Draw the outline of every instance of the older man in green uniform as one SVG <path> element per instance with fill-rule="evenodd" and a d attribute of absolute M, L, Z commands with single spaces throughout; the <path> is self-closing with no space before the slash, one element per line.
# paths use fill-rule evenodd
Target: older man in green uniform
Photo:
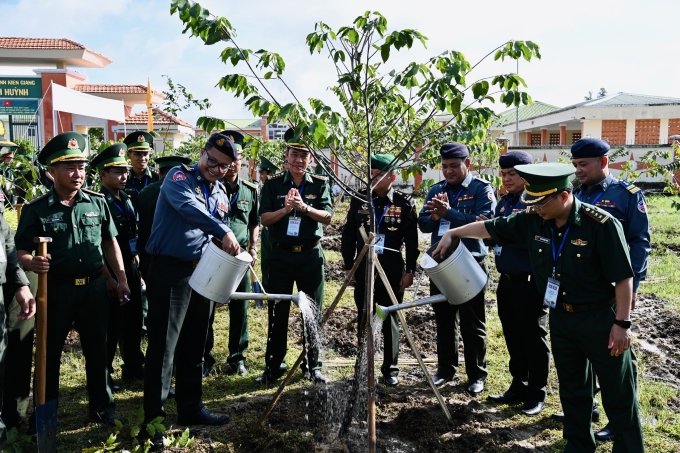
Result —
<path fill-rule="evenodd" d="M 573 196 L 569 176 L 574 173 L 573 167 L 562 164 L 529 164 L 515 166 L 515 170 L 526 182 L 522 200 L 530 208 L 515 215 L 467 225 L 447 232 L 434 253 L 445 256 L 450 252 L 452 237 L 492 238 L 499 245 L 523 243 L 528 246 L 537 287 L 550 311 L 551 345 L 559 380 L 560 399 L 565 413 L 564 436 L 567 440 L 566 452 L 595 452 L 596 445 L 591 425 L 593 402 L 593 373 L 589 372 L 590 364 L 598 376 L 611 427 L 615 435 L 612 452 L 644 452 L 644 447 L 630 347 L 631 338 L 629 313 L 631 309 L 633 272 L 623 229 L 619 221 L 600 208 L 584 203 Z"/>
<path fill-rule="evenodd" d="M 156 182 L 160 179 L 157 173 L 153 172 L 148 165 L 151 152 L 153 148 L 153 135 L 147 132 L 141 131 L 137 131 L 131 133 L 126 136 L 123 142 L 127 147 L 127 157 L 131 163 L 131 169 L 126 184 L 125 191 L 129 197 L 136 212 L 139 212 L 137 205 L 137 199 L 141 191 L 150 184 Z"/>
<path fill-rule="evenodd" d="M 118 301 L 116 292 L 118 284 L 108 263 L 102 269 L 109 297 L 109 313 L 107 343 L 107 354 L 110 377 L 113 373 L 113 363 L 116 351 L 119 345 L 123 363 L 121 367 L 123 380 L 143 379 L 144 356 L 141 349 L 143 315 L 141 297 L 141 279 L 138 267 L 136 213 L 125 191 L 129 166 L 125 157 L 128 147 L 123 143 L 115 143 L 98 154 L 91 162 L 91 166 L 99 172 L 102 185 L 100 193 L 104 195 L 118 233 L 116 240 L 122 253 L 126 276 L 131 292 L 131 300 L 122 307 Z M 113 383 L 112 378 L 110 383 L 113 393 L 121 390 L 120 386 Z"/>
<path fill-rule="evenodd" d="M 102 277 L 103 257 L 110 264 L 118 282 L 117 291 L 119 303 L 123 305 L 129 300 L 130 294 L 121 253 L 115 238 L 117 231 L 103 195 L 81 188 L 86 176 L 87 157 L 83 153 L 86 143 L 82 134 L 67 132 L 58 135 L 48 142 L 38 155 L 38 161 L 47 167 L 54 180 L 54 186 L 48 193 L 24 205 L 16 236 L 19 259 L 25 269 L 38 273 L 48 273 L 48 301 L 46 371 L 46 400 L 57 400 L 59 391 L 59 371 L 63 346 L 69 331 L 74 323 L 79 333 L 85 361 L 90 416 L 94 419 L 112 425 L 117 417 L 114 413 L 115 407 L 107 379 L 108 373 L 106 346 L 108 311 L 106 284 Z M 32 255 L 36 248 L 34 237 L 52 237 L 48 258 Z"/>
<path fill-rule="evenodd" d="M 288 170 L 270 178 L 263 187 L 260 210 L 261 224 L 269 228 L 272 247 L 269 259 L 269 278 L 267 292 L 291 294 L 294 286 L 314 300 L 320 312 L 323 301 L 325 257 L 319 243 L 323 233 L 322 225 L 330 224 L 333 210 L 326 178 L 307 172 L 312 156 L 310 151 L 304 143 L 289 142 L 285 154 Z M 285 372 L 284 363 L 287 347 L 288 318 L 290 307 L 290 301 L 269 302 L 269 316 L 268 337 L 265 358 L 266 370 L 255 382 L 262 384 L 269 383 L 278 378 Z M 319 345 L 311 345 L 303 370 L 308 369 L 313 382 L 325 382 L 318 356 Z"/>
<path fill-rule="evenodd" d="M 394 156 L 387 154 L 378 154 L 371 157 L 371 169 L 374 182 L 372 203 L 375 216 L 372 221 L 369 217 L 368 205 L 353 197 L 343 231 L 341 251 L 346 272 L 352 268 L 356 257 L 364 244 L 358 228 L 365 228 L 374 223 L 380 247 L 376 247 L 375 251 L 390 283 L 391 287 L 399 302 L 403 299 L 404 289 L 411 286 L 413 282 L 413 275 L 418 255 L 418 240 L 417 213 L 414 201 L 410 196 L 393 189 L 392 184 L 396 177 L 393 170 Z M 389 386 L 398 386 L 398 375 L 399 327 L 396 314 L 392 313 L 383 321 L 384 357 L 381 369 L 385 384 Z M 361 263 L 355 274 L 357 283 L 354 292 L 354 298 L 358 313 L 358 338 L 362 339 L 366 320 L 365 290 L 366 272 L 365 262 Z M 382 281 L 378 278 L 375 284 L 375 302 L 383 306 L 390 306 L 392 302 Z M 404 244 L 406 255 L 406 265 L 400 251 Z"/>
<path fill-rule="evenodd" d="M 239 155 L 232 163 L 222 181 L 224 185 L 229 202 L 228 209 L 229 226 L 232 230 L 241 248 L 248 251 L 253 258 L 253 267 L 257 260 L 257 250 L 259 231 L 259 201 L 257 191 L 257 184 L 239 178 L 243 157 Z M 244 353 L 249 343 L 248 324 L 247 313 L 249 301 L 234 300 L 229 303 L 229 339 L 228 343 L 229 353 L 227 360 L 231 371 L 241 375 L 247 374 Z M 209 330 L 205 348 L 203 369 L 204 377 L 208 376 L 216 361 L 211 353 L 214 343 L 214 333 L 213 326 L 216 308 L 211 313 Z M 236 131 L 227 130 L 220 133 L 232 139 L 237 150 L 242 151 L 244 136 Z M 238 287 L 237 292 L 250 292 L 250 275 L 247 271 Z"/>
<path fill-rule="evenodd" d="M 266 291 L 268 288 L 269 266 L 269 257 L 271 249 L 271 244 L 269 231 L 269 227 L 262 226 L 260 230 L 260 253 L 261 259 L 260 266 L 262 278 L 261 281 L 264 288 Z M 270 176 L 277 172 L 278 168 L 273 162 L 262 155 L 258 169 L 259 178 L 260 180 L 259 194 L 260 198 L 262 194 L 262 189 L 265 183 Z"/>

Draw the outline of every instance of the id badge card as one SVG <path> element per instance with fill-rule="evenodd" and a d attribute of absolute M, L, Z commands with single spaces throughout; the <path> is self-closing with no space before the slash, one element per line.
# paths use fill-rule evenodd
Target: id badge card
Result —
<path fill-rule="evenodd" d="M 441 218 L 438 232 L 438 236 L 443 236 L 450 228 L 451 222 L 447 220 L 442 219 Z"/>
<path fill-rule="evenodd" d="M 501 256 L 502 250 L 502 246 L 497 245 L 496 244 L 494 248 L 495 256 Z"/>
<path fill-rule="evenodd" d="M 129 239 L 129 244 L 131 252 L 133 255 L 137 255 L 138 254 L 137 247 L 137 238 L 131 238 L 133 239 Z"/>
<path fill-rule="evenodd" d="M 301 218 L 294 217 L 290 217 L 289 219 L 287 231 L 287 235 L 290 236 L 297 237 L 299 234 L 300 228 Z"/>
<path fill-rule="evenodd" d="M 385 234 L 377 234 L 376 236 L 375 251 L 376 254 L 383 254 L 384 250 L 385 242 Z"/>
<path fill-rule="evenodd" d="M 550 278 L 549 277 L 544 298 L 544 306 L 547 306 L 551 308 L 556 308 L 557 299 L 559 291 L 560 282 L 554 279 Z"/>

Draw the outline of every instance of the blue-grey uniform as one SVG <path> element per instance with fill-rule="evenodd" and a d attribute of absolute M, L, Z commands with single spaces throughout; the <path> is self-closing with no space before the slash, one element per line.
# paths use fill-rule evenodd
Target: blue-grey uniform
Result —
<path fill-rule="evenodd" d="M 649 221 L 644 193 L 637 186 L 625 180 L 620 180 L 609 174 L 606 178 L 596 185 L 586 190 L 581 186 L 575 189 L 574 194 L 580 201 L 594 205 L 608 212 L 622 224 L 626 240 L 628 244 L 632 267 L 634 272 L 633 291 L 637 292 L 640 281 L 646 278 L 648 256 L 651 251 Z"/>
<path fill-rule="evenodd" d="M 230 231 L 227 218 L 228 201 L 223 185 L 218 182 L 211 184 L 206 181 L 199 168 L 199 163 L 191 166 L 184 165 L 172 168 L 165 177 L 157 203 L 152 230 L 146 249 L 151 259 L 147 281 L 149 308 L 147 320 L 149 341 L 145 371 L 144 400 L 145 422 L 166 414 L 163 407 L 169 392 L 174 360 L 175 368 L 178 423 L 189 424 L 203 420 L 202 412 L 207 412 L 202 402 L 202 373 L 203 355 L 213 303 L 190 289 L 189 280 L 212 236 L 220 240 Z M 221 152 L 232 157 L 238 154 L 228 138 L 215 134 L 208 139 L 206 146 L 213 154 Z M 217 140 L 227 151 L 207 146 L 215 143 L 214 136 L 222 137 Z M 211 421 L 203 424 L 218 424 Z"/>
<path fill-rule="evenodd" d="M 460 331 L 465 345 L 464 352 L 467 376 L 470 383 L 484 380 L 487 374 L 486 365 L 486 337 L 484 291 L 463 305 L 452 305 L 445 303 L 433 305 L 437 327 L 437 340 L 438 370 L 435 378 L 451 379 L 459 366 L 459 327 L 458 315 L 460 311 Z M 428 193 L 423 207 L 419 215 L 418 224 L 421 231 L 425 233 L 431 233 L 431 243 L 438 242 L 446 230 L 474 222 L 479 214 L 490 218 L 496 205 L 496 200 L 490 183 L 468 173 L 461 184 L 453 188 L 444 180 L 434 185 Z M 433 220 L 431 214 L 427 213 L 427 203 L 440 193 L 447 193 L 450 207 L 446 215 L 438 221 Z M 482 240 L 465 238 L 462 241 L 475 258 L 486 271 L 482 262 L 488 253 L 488 249 Z M 440 151 L 443 160 L 452 158 L 467 159 L 469 154 L 467 148 L 463 144 L 453 143 L 444 145 Z M 435 285 L 431 284 L 431 295 L 442 293 Z"/>

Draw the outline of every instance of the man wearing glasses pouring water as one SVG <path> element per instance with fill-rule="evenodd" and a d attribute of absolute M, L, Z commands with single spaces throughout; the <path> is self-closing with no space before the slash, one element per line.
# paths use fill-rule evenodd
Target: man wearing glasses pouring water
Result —
<path fill-rule="evenodd" d="M 630 313 L 634 275 L 622 226 L 617 220 L 601 209 L 582 202 L 573 196 L 569 178 L 574 172 L 574 167 L 562 163 L 515 165 L 515 170 L 526 181 L 522 201 L 531 207 L 517 214 L 455 228 L 444 235 L 433 255 L 448 256 L 453 237 L 492 238 L 499 246 L 521 242 L 528 245 L 537 288 L 544 296 L 544 304 L 550 308 L 551 345 L 559 380 L 560 399 L 565 413 L 564 436 L 567 441 L 565 452 L 595 452 L 596 445 L 591 425 L 593 402 L 593 373 L 588 372 L 591 364 L 599 379 L 611 427 L 615 435 L 613 451 L 643 452 L 644 448 L 631 355 Z"/>

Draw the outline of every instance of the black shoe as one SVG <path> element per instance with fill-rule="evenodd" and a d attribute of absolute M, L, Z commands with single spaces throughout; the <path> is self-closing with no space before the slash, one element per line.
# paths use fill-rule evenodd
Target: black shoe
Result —
<path fill-rule="evenodd" d="M 395 376 L 385 376 L 384 379 L 384 384 L 389 387 L 396 387 L 399 383 L 399 379 Z"/>
<path fill-rule="evenodd" d="M 325 384 L 326 382 L 326 377 L 322 374 L 320 370 L 315 370 L 311 372 L 310 376 L 310 380 L 313 380 L 314 383 L 320 383 Z"/>
<path fill-rule="evenodd" d="M 115 426 L 115 420 L 118 420 L 122 424 L 126 423 L 126 419 L 117 415 L 114 413 L 105 413 L 103 414 L 99 414 L 92 416 L 92 419 L 97 422 L 110 426 Z"/>
<path fill-rule="evenodd" d="M 453 379 L 454 373 L 447 373 L 440 370 L 439 370 L 432 376 L 435 386 L 437 386 L 438 387 Z"/>
<path fill-rule="evenodd" d="M 477 395 L 483 392 L 484 388 L 484 381 L 482 380 L 476 380 L 468 384 L 467 390 L 468 392 L 469 393 L 473 395 Z"/>
<path fill-rule="evenodd" d="M 138 441 L 143 447 L 148 439 L 151 445 L 150 451 L 156 451 L 161 449 L 164 447 L 163 442 L 164 438 L 163 433 L 157 431 L 154 436 L 150 436 L 146 430 L 146 426 L 143 425 L 137 438 Z"/>
<path fill-rule="evenodd" d="M 521 394 L 513 390 L 509 390 L 504 393 L 499 395 L 489 395 L 487 398 L 490 402 L 506 404 L 516 402 L 521 400 Z"/>
<path fill-rule="evenodd" d="M 535 416 L 539 414 L 543 410 L 544 406 L 544 402 L 530 401 L 526 401 L 521 410 L 522 413 L 528 416 Z"/>
<path fill-rule="evenodd" d="M 119 384 L 112 383 L 110 386 L 111 392 L 114 394 L 122 392 L 123 390 L 122 386 L 118 385 Z"/>
<path fill-rule="evenodd" d="M 198 411 L 187 416 L 183 415 L 178 415 L 177 422 L 178 425 L 186 426 L 197 425 L 206 425 L 217 426 L 229 423 L 230 419 L 229 415 L 218 415 L 210 413 L 208 409 L 204 406 Z"/>
<path fill-rule="evenodd" d="M 203 367 L 203 372 L 202 374 L 203 378 L 207 378 L 209 376 L 213 369 L 213 366 L 209 366 L 204 364 Z"/>
<path fill-rule="evenodd" d="M 594 405 L 591 418 L 593 423 L 598 423 L 600 419 L 600 411 L 598 407 L 597 406 L 597 402 L 595 402 Z M 564 413 L 556 413 L 551 416 L 551 418 L 559 422 L 563 423 L 565 418 Z"/>
<path fill-rule="evenodd" d="M 596 433 L 595 434 L 595 439 L 602 442 L 613 441 L 615 436 L 613 431 L 610 426 L 610 424 L 607 424 L 604 428 Z"/>
<path fill-rule="evenodd" d="M 18 430 L 20 423 L 21 425 L 21 418 L 17 416 L 15 417 L 7 417 L 3 416 L 2 421 L 6 427 L 7 431 L 9 431 L 13 428 L 17 428 Z"/>
<path fill-rule="evenodd" d="M 243 376 L 247 374 L 248 372 L 247 367 L 246 369 L 245 365 L 241 362 L 237 364 L 231 363 L 233 364 L 229 364 L 229 369 L 231 373 L 234 373 L 240 375 L 238 376 Z"/>
<path fill-rule="evenodd" d="M 563 413 L 559 412 L 561 413 L 556 413 L 551 415 L 551 417 L 552 419 L 562 423 L 564 423 L 565 417 L 564 413 Z"/>
<path fill-rule="evenodd" d="M 267 385 L 273 382 L 274 380 L 270 373 L 266 370 L 263 374 L 254 379 L 255 383 L 262 386 Z"/>
<path fill-rule="evenodd" d="M 176 395 L 176 392 L 174 387 L 170 387 L 168 394 L 167 399 L 174 399 Z"/>

